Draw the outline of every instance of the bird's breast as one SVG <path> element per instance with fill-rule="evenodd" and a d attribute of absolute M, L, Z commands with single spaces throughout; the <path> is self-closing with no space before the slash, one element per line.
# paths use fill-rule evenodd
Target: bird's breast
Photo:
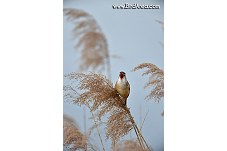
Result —
<path fill-rule="evenodd" d="M 115 88 L 118 92 L 120 95 L 120 96 L 124 97 L 128 97 L 128 96 L 130 92 L 129 93 L 130 90 L 126 82 L 118 81 L 115 86 Z"/>

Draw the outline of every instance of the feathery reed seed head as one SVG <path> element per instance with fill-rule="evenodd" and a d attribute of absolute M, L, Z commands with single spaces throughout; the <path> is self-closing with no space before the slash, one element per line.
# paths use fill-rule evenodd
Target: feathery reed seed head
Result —
<path fill-rule="evenodd" d="M 164 97 L 164 74 L 163 70 L 159 68 L 155 65 L 150 63 L 143 63 L 134 68 L 132 71 L 137 71 L 137 70 L 146 68 L 146 69 L 142 75 L 142 76 L 146 75 L 150 75 L 149 80 L 145 85 L 144 88 L 151 87 L 153 88 L 149 94 L 147 95 L 145 99 L 149 99 L 148 100 L 153 98 L 155 101 L 159 101 L 160 99 Z"/>
<path fill-rule="evenodd" d="M 74 121 L 70 118 L 64 115 L 63 120 L 63 133 L 64 131 L 63 140 L 63 145 L 69 149 L 70 150 L 85 149 L 85 147 L 87 143 L 87 139 L 85 135 L 84 135 L 80 132 L 78 127 Z"/>
<path fill-rule="evenodd" d="M 64 15 L 66 16 L 68 21 L 72 22 L 76 25 L 73 29 L 74 36 L 77 41 L 75 47 L 77 49 L 81 50 L 81 61 L 80 68 L 82 71 L 86 70 L 90 68 L 94 70 L 99 68 L 100 71 L 105 69 L 105 65 L 108 65 L 109 59 L 108 45 L 107 42 L 106 38 L 100 27 L 94 18 L 89 14 L 81 10 L 69 8 L 67 8 L 62 11 L 64 11 Z"/>
<path fill-rule="evenodd" d="M 117 151 L 149 151 L 149 149 L 142 149 L 139 143 L 135 140 L 126 140 L 124 141 L 120 141 L 122 142 L 118 143 L 116 150 Z"/>
<path fill-rule="evenodd" d="M 129 119 L 128 114 L 130 114 L 128 109 L 125 107 L 124 103 L 117 93 L 110 80 L 109 80 L 104 76 L 100 74 L 90 73 L 91 74 L 77 73 L 71 73 L 67 75 L 64 75 L 67 77 L 71 80 L 78 80 L 79 84 L 73 87 L 74 86 L 65 86 L 65 88 L 71 87 L 69 88 L 71 89 L 64 89 L 65 93 L 64 95 L 67 96 L 71 96 L 71 101 L 77 104 L 82 105 L 88 105 L 88 102 L 92 112 L 95 112 L 99 119 L 100 119 L 109 112 L 110 115 L 106 124 L 106 135 L 107 139 L 111 138 L 112 142 L 112 143 L 117 141 L 123 136 L 127 134 L 132 128 L 132 124 Z M 81 93 L 76 95 L 70 94 L 72 93 L 76 94 L 75 93 L 75 89 L 80 89 Z"/>

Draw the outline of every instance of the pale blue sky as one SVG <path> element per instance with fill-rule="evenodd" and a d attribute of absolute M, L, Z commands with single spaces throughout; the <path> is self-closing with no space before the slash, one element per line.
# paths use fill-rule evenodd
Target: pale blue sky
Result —
<path fill-rule="evenodd" d="M 149 109 L 149 113 L 143 127 L 142 133 L 149 144 L 151 144 L 154 151 L 160 151 L 164 150 L 164 118 L 160 115 L 164 107 L 163 101 L 158 103 L 151 100 L 149 101 L 143 100 L 150 90 L 151 89 L 143 90 L 144 85 L 149 78 L 141 76 L 142 71 L 132 72 L 131 71 L 134 67 L 141 63 L 150 62 L 163 69 L 164 67 L 164 53 L 163 46 L 159 43 L 164 41 L 164 33 L 160 24 L 155 21 L 156 20 L 163 21 L 164 12 L 163 11 L 163 1 L 139 0 L 130 1 L 123 0 L 119 1 L 113 0 L 105 1 L 107 0 L 97 0 L 93 2 L 86 0 L 69 0 L 64 2 L 64 8 L 76 8 L 81 9 L 91 14 L 96 20 L 101 27 L 103 32 L 106 36 L 110 53 L 120 56 L 122 59 L 111 59 L 111 75 L 114 84 L 117 79 L 120 71 L 125 71 L 131 86 L 131 92 L 127 103 L 131 110 L 132 114 L 138 123 L 140 119 L 139 108 L 141 105 L 143 118 Z M 64 19 L 64 31 L 63 35 L 64 45 L 64 74 L 65 74 L 78 70 L 78 52 L 73 49 L 74 45 L 71 32 L 73 26 Z M 125 4 L 123 3 L 153 4 L 157 4 L 161 6 L 161 9 L 157 10 L 131 10 L 133 9 L 125 10 L 116 10 L 112 9 L 112 4 Z M 64 102 L 64 114 L 68 115 L 77 121 L 77 122 L 83 132 L 83 108 Z M 105 143 L 106 148 L 110 148 L 110 140 Z M 87 120 L 87 129 L 93 121 Z M 88 110 L 87 111 L 87 117 L 90 117 Z M 104 138 L 105 138 L 103 130 L 102 132 Z M 93 135 L 94 139 L 97 135 Z M 129 136 L 125 137 L 129 139 Z M 101 149 L 99 142 L 98 143 L 98 144 Z M 134 137 L 134 132 L 132 131 Z"/>

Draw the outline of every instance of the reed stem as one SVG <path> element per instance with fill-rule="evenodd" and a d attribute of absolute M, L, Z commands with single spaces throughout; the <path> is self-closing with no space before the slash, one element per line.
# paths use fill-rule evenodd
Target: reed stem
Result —
<path fill-rule="evenodd" d="M 89 104 L 90 103 L 86 103 L 89 108 L 92 115 L 92 117 L 94 121 L 95 126 L 98 133 L 99 138 L 102 146 L 102 150 L 105 151 L 104 145 L 102 140 L 100 132 L 98 128 L 97 123 L 95 119 L 95 117 L 93 113 Z"/>

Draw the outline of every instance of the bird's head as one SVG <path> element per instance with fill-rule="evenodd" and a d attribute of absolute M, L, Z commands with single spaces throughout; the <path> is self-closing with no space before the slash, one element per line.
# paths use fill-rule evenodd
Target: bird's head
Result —
<path fill-rule="evenodd" d="M 125 72 L 121 71 L 119 75 L 119 76 L 122 80 L 125 76 Z"/>

